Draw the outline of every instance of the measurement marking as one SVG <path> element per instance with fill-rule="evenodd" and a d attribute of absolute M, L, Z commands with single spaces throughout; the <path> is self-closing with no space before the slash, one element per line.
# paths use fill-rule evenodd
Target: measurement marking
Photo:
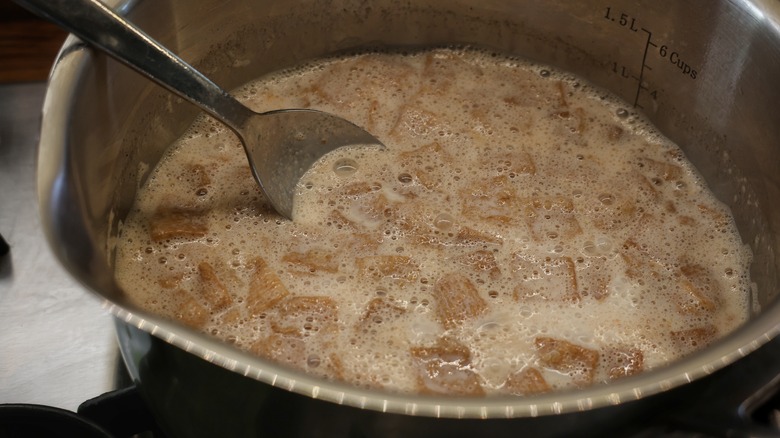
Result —
<path fill-rule="evenodd" d="M 646 60 L 649 48 L 651 44 L 651 39 L 652 33 L 648 30 L 643 27 L 640 29 L 647 34 L 647 38 L 643 55 L 639 76 L 637 79 L 638 81 L 638 85 L 637 90 L 635 95 L 634 106 L 641 109 L 642 107 L 638 105 L 639 96 L 641 91 L 643 87 L 642 85 L 644 73 L 646 65 Z"/>

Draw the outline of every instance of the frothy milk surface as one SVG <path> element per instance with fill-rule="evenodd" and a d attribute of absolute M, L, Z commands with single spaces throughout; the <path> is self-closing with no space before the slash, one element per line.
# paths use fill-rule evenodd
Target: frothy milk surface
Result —
<path fill-rule="evenodd" d="M 146 309 L 178 320 L 260 355 L 324 377 L 392 391 L 475 396 L 494 393 L 524 395 L 606 382 L 657 367 L 697 350 L 743 323 L 748 315 L 750 254 L 740 239 L 729 211 L 711 194 L 679 148 L 627 109 L 626 104 L 577 78 L 540 65 L 468 49 L 437 49 L 411 53 L 367 53 L 325 60 L 250 83 L 235 93 L 256 111 L 305 106 L 335 113 L 364 127 L 387 145 L 387 150 L 364 148 L 337 151 L 316 165 L 299 184 L 293 223 L 280 218 L 269 208 L 255 184 L 238 140 L 227 129 L 204 116 L 174 145 L 149 178 L 122 228 L 116 259 L 117 277 L 133 301 Z"/>

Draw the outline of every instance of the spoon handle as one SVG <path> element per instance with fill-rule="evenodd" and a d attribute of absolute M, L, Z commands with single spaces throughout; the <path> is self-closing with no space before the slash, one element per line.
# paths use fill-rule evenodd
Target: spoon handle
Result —
<path fill-rule="evenodd" d="M 226 124 L 240 135 L 246 121 L 253 113 L 213 82 L 144 32 L 97 0 L 13 0 L 17 3 L 39 16 L 55 23 L 72 33 L 84 41 L 104 51 L 111 56 L 133 68 L 174 93 L 191 102 Z"/>

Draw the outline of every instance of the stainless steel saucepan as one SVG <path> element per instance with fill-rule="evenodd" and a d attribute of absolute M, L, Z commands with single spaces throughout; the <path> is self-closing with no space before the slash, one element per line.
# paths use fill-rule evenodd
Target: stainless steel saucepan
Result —
<path fill-rule="evenodd" d="M 187 128 L 197 114 L 189 105 L 72 38 L 66 41 L 52 72 L 44 109 L 38 168 L 39 194 L 44 229 L 60 261 L 85 287 L 105 300 L 116 319 L 123 356 L 156 413 L 165 420 L 172 435 L 238 436 L 268 430 L 305 436 L 427 436 L 431 434 L 512 436 L 533 429 L 537 435 L 582 431 L 582 421 L 628 422 L 650 405 L 668 403 L 675 388 L 692 385 L 759 348 L 780 331 L 780 306 L 777 302 L 780 238 L 780 127 L 777 108 L 780 92 L 780 3 L 775 0 L 598 0 L 573 2 L 566 0 L 328 0 L 127 0 L 112 4 L 155 38 L 229 90 L 263 74 L 318 57 L 356 49 L 463 44 L 487 48 L 558 66 L 621 96 L 682 148 L 722 201 L 732 207 L 742 238 L 753 250 L 754 304 L 749 321 L 730 335 L 697 353 L 663 368 L 605 385 L 522 398 L 494 397 L 481 399 L 411 396 L 364 390 L 321 380 L 272 364 L 131 306 L 114 282 L 111 268 L 115 236 L 136 192 L 167 146 Z"/>

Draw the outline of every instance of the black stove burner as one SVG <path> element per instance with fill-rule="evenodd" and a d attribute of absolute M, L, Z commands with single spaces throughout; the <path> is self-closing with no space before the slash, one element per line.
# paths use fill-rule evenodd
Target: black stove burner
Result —
<path fill-rule="evenodd" d="M 144 433 L 146 437 L 165 438 L 156 421 L 135 386 L 125 388 L 109 392 L 92 399 L 86 401 L 79 406 L 78 411 L 79 416 L 99 425 L 109 431 L 113 437 L 129 437 Z"/>
<path fill-rule="evenodd" d="M 167 438 L 149 410 L 138 389 L 133 383 L 120 359 L 117 364 L 113 387 L 119 388 L 83 402 L 75 412 L 53 407 L 35 404 L 0 404 L 0 438 L 36 438 L 40 437 L 55 438 Z"/>
<path fill-rule="evenodd" d="M 1 257 L 5 255 L 9 252 L 10 248 L 8 244 L 0 234 L 0 257 Z"/>
<path fill-rule="evenodd" d="M 131 437 L 148 438 L 166 438 L 149 411 L 136 388 L 133 386 L 106 393 L 82 403 L 77 413 L 58 408 L 34 404 L 0 404 L 0 437 L 27 438 L 45 437 L 50 438 L 127 438 Z"/>
<path fill-rule="evenodd" d="M 0 437 L 29 438 L 39 437 L 62 438 L 80 437 L 87 438 L 110 438 L 115 437 L 99 425 L 69 411 L 52 407 L 32 404 L 5 404 L 0 406 Z"/>

